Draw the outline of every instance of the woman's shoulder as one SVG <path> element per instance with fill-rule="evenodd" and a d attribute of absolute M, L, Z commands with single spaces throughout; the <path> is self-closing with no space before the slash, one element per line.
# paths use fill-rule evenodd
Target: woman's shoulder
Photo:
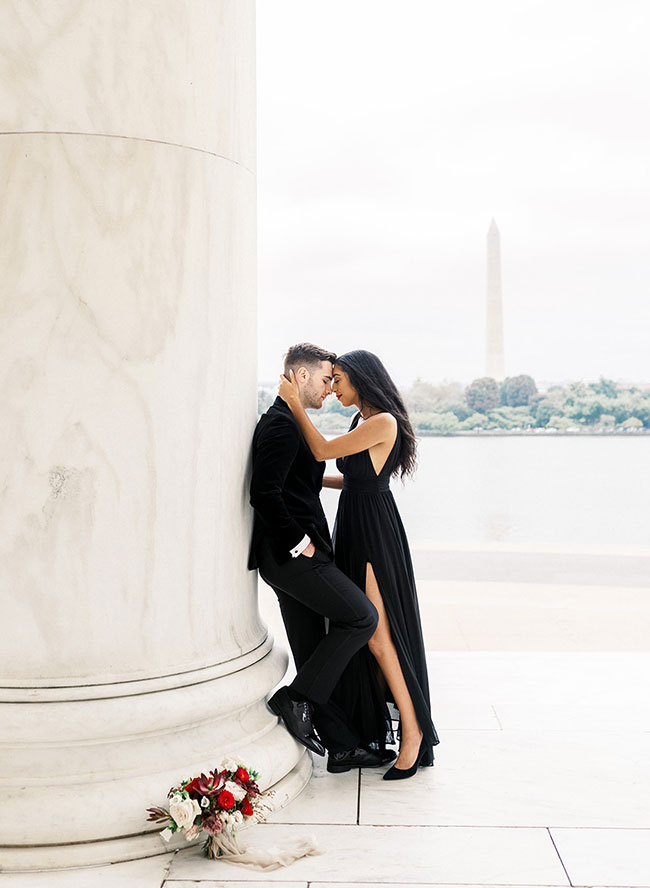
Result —
<path fill-rule="evenodd" d="M 366 423 L 371 421 L 375 424 L 384 426 L 387 430 L 394 431 L 398 425 L 397 418 L 388 412 L 383 412 L 375 414 L 367 419 Z"/>

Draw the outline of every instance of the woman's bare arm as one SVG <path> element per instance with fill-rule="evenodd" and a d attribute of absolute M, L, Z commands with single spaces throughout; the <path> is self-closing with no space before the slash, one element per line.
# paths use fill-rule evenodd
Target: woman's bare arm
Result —
<path fill-rule="evenodd" d="M 381 443 L 394 442 L 397 431 L 397 421 L 393 416 L 387 413 L 378 414 L 369 418 L 352 431 L 328 441 L 313 424 L 300 401 L 297 384 L 282 376 L 278 393 L 289 406 L 315 458 L 320 461 L 342 457 L 361 452 Z"/>
<path fill-rule="evenodd" d="M 323 487 L 331 489 L 342 489 L 343 475 L 325 475 L 323 478 Z"/>

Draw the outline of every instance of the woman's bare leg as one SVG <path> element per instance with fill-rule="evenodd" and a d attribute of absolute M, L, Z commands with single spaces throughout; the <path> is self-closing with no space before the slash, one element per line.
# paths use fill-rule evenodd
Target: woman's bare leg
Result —
<path fill-rule="evenodd" d="M 401 739 L 399 755 L 394 765 L 400 769 L 409 769 L 415 762 L 423 736 L 417 718 L 410 695 L 407 688 L 394 644 L 392 640 L 389 624 L 382 598 L 372 566 L 369 562 L 366 568 L 366 594 L 378 611 L 379 619 L 377 629 L 368 643 L 370 650 L 377 661 L 392 693 L 395 703 L 399 710 L 401 722 Z"/>

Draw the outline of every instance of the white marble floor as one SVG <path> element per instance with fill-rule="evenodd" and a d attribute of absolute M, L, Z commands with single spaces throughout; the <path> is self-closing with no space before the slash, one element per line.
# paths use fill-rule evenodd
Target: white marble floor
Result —
<path fill-rule="evenodd" d="M 461 584 L 446 589 L 447 581 L 420 582 L 424 623 L 443 633 L 435 646 L 428 635 L 432 708 L 442 742 L 436 751 L 436 766 L 403 783 L 385 783 L 377 770 L 328 775 L 322 758 L 314 758 L 314 777 L 297 800 L 245 834 L 245 844 L 272 845 L 294 836 L 313 835 L 324 852 L 268 874 L 202 858 L 198 846 L 144 860 L 82 870 L 32 874 L 0 874 L 0 888 L 257 888 L 263 884 L 296 888 L 363 888 L 473 886 L 590 886 L 604 888 L 650 888 L 650 589 L 644 570 L 636 582 L 633 601 L 625 590 L 592 586 L 591 591 L 569 585 L 521 584 L 518 596 L 506 582 L 499 592 L 492 582 L 475 583 L 456 599 Z M 260 608 L 279 644 L 287 644 L 273 594 L 260 588 Z M 465 627 L 463 639 L 440 626 L 453 601 L 466 610 L 454 612 L 453 621 Z"/>
<path fill-rule="evenodd" d="M 297 801 L 245 835 L 246 842 L 264 846 L 295 836 L 313 835 L 324 852 L 286 868 L 264 874 L 218 861 L 205 860 L 197 847 L 145 860 L 91 869 L 50 873 L 0 875 L 0 885 L 10 888 L 118 888 L 236 888 L 253 888 L 262 883 L 299 888 L 347 888 L 351 885 L 415 888 L 419 886 L 650 886 L 650 653 L 445 652 L 430 655 L 431 697 L 442 744 L 437 748 L 436 766 L 403 783 L 385 783 L 376 770 L 327 775 L 322 758 L 314 758 L 314 777 Z"/>

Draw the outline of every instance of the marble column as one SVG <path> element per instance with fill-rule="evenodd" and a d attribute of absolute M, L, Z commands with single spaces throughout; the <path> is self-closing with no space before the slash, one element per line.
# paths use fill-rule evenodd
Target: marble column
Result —
<path fill-rule="evenodd" d="M 254 3 L 249 0 L 0 0 L 0 566 L 3 632 L 0 647 L 0 869 L 25 869 L 116 861 L 167 851 L 144 808 L 163 802 L 169 786 L 236 753 L 262 773 L 262 786 L 276 786 L 278 803 L 296 794 L 309 777 L 310 761 L 263 704 L 265 695 L 283 676 L 287 655 L 276 650 L 257 612 L 255 577 L 245 567 L 250 522 L 246 473 L 256 409 L 255 112 Z"/>

